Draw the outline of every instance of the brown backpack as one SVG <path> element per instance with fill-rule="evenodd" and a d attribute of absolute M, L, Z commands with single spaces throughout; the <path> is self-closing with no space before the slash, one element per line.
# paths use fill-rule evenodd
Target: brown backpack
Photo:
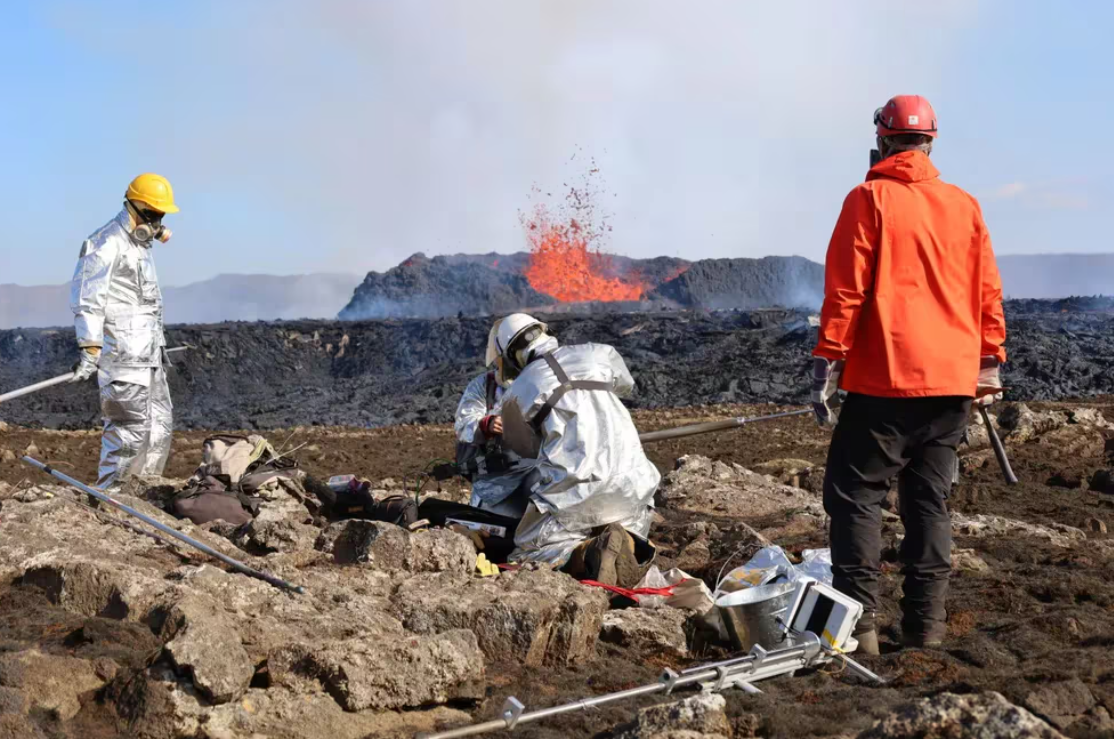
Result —
<path fill-rule="evenodd" d="M 295 461 L 279 455 L 265 438 L 257 435 L 243 436 L 225 434 L 210 437 L 203 442 L 202 463 L 187 483 L 187 488 L 176 495 L 172 502 L 172 512 L 180 518 L 187 518 L 197 525 L 220 519 L 238 526 L 250 522 L 258 512 L 261 500 L 255 495 L 261 487 L 281 477 L 300 479 L 303 474 Z"/>

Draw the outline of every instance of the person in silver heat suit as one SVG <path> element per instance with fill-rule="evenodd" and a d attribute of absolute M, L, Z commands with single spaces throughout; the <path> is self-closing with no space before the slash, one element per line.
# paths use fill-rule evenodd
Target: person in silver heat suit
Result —
<path fill-rule="evenodd" d="M 475 377 L 465 388 L 456 411 L 454 427 L 459 445 L 467 446 L 476 445 L 485 453 L 493 443 L 501 440 L 502 426 L 500 415 L 502 399 L 510 383 L 503 377 L 501 360 L 495 342 L 500 321 L 496 321 L 489 334 L 486 358 L 487 371 Z M 477 475 L 472 481 L 472 493 L 469 505 L 512 517 L 521 517 L 527 501 L 520 497 L 511 498 L 531 471 L 529 466 L 521 464 L 517 454 L 499 444 L 498 453 L 513 467 L 503 472 Z"/>
<path fill-rule="evenodd" d="M 103 421 L 103 433 L 97 486 L 103 490 L 118 487 L 129 475 L 161 475 L 169 456 L 172 430 L 172 406 L 166 375 L 167 362 L 163 320 L 163 301 L 155 270 L 152 242 L 169 240 L 170 232 L 161 225 L 162 214 L 177 212 L 169 182 L 160 176 L 147 174 L 138 176 L 127 189 L 123 211 L 84 241 L 72 281 L 71 304 L 81 357 L 74 376 L 75 383 L 97 375 Z"/>
<path fill-rule="evenodd" d="M 576 548 L 589 539 L 594 529 L 616 523 L 632 535 L 647 537 L 653 516 L 653 500 L 661 475 L 644 453 L 635 426 L 621 399 L 630 395 L 635 383 L 621 355 L 611 346 L 591 343 L 561 347 L 546 325 L 526 314 L 513 314 L 502 320 L 497 344 L 505 363 L 518 373 L 500 402 L 506 444 L 524 459 L 535 460 L 539 480 L 527 492 L 529 503 L 515 534 L 516 550 L 510 555 L 510 562 L 544 562 L 560 566 L 566 564 Z"/>

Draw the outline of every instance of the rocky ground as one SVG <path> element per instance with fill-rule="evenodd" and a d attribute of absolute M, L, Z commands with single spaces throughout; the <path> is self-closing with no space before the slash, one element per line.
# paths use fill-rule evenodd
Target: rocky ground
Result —
<path fill-rule="evenodd" d="M 223 569 L 196 552 L 169 547 L 120 526 L 117 515 L 82 508 L 82 499 L 12 458 L 27 451 L 84 480 L 95 476 L 96 432 L 5 428 L 0 435 L 0 737 L 113 737 L 243 739 L 266 737 L 397 737 L 494 717 L 509 694 L 536 708 L 654 681 L 664 666 L 682 667 L 728 654 L 688 612 L 668 608 L 609 610 L 606 596 L 557 572 L 525 571 L 478 579 L 472 572 L 475 552 L 470 541 L 445 529 L 413 533 L 388 525 L 360 521 L 319 526 L 291 488 L 274 490 L 262 515 L 243 532 L 192 526 L 163 514 L 157 505 L 197 464 L 203 431 L 178 433 L 167 479 L 134 486 L 127 502 L 250 564 L 307 587 L 306 595 L 292 595 Z M 1021 485 L 1005 487 L 976 422 L 952 502 L 956 537 L 948 642 L 941 651 L 898 650 L 890 627 L 883 631 L 884 655 L 862 661 L 891 680 L 886 686 L 867 685 L 830 669 L 762 683 L 763 695 L 647 697 L 517 728 L 521 737 L 817 737 L 1114 736 L 1114 585 L 1108 575 L 1114 559 L 1114 463 L 1107 451 L 1114 401 L 1102 398 L 1082 403 L 1001 406 L 999 418 Z M 818 492 L 827 438 L 806 419 L 792 419 L 647 447 L 667 476 L 658 496 L 660 567 L 677 566 L 711 583 L 729 556 L 744 557 L 759 545 L 752 529 L 794 554 L 826 542 Z M 384 491 L 411 484 L 426 461 L 452 452 L 452 432 L 445 426 L 400 426 L 377 429 L 302 427 L 268 433 L 317 476 L 351 472 L 377 480 Z M 727 415 L 765 413 L 774 407 L 718 406 L 696 409 L 636 412 L 636 422 L 646 431 Z M 900 584 L 893 552 L 901 524 L 893 514 L 886 519 L 885 624 L 893 623 Z M 452 483 L 438 494 L 459 499 L 467 491 Z"/>

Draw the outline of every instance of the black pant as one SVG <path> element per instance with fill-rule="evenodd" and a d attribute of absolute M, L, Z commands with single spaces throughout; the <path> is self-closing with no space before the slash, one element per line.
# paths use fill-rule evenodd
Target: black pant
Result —
<path fill-rule="evenodd" d="M 863 626 L 872 626 L 878 606 L 878 585 L 881 542 L 881 506 L 897 474 L 901 516 L 906 530 L 900 553 L 904 578 L 903 629 L 908 633 L 922 633 L 946 620 L 945 599 L 950 572 L 951 528 L 946 502 L 954 477 L 957 446 L 964 433 L 972 400 L 962 397 L 891 398 L 850 394 L 844 404 L 830 447 L 824 485 L 824 507 L 831 520 L 830 538 L 835 588 L 864 604 Z"/>

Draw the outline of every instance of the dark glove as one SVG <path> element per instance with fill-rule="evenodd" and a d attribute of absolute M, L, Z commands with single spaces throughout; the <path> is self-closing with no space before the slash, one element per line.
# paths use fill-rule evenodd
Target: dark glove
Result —
<path fill-rule="evenodd" d="M 818 423 L 822 426 L 831 427 L 836 425 L 837 420 L 835 412 L 841 406 L 841 400 L 838 393 L 839 381 L 844 365 L 842 360 L 832 361 L 825 358 L 815 357 L 813 366 L 811 400 Z"/>
<path fill-rule="evenodd" d="M 74 375 L 69 382 L 81 382 L 87 380 L 97 374 L 99 361 L 101 353 L 101 347 L 96 346 L 82 348 L 79 360 L 73 367 Z"/>
<path fill-rule="evenodd" d="M 431 476 L 438 481 L 451 479 L 459 475 L 460 471 L 457 465 L 453 463 L 443 463 L 434 466 L 431 472 Z"/>

